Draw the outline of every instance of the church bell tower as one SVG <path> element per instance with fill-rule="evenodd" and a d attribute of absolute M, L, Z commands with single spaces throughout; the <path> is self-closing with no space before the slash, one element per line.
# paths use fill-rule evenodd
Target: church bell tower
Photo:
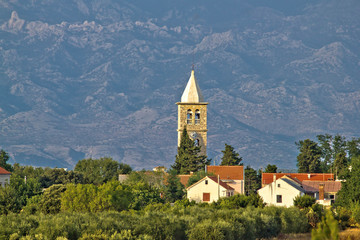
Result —
<path fill-rule="evenodd" d="M 194 74 L 194 70 L 192 70 L 191 75 L 184 91 L 181 98 L 181 102 L 177 102 L 178 108 L 178 147 L 180 143 L 182 132 L 185 126 L 190 137 L 195 143 L 201 147 L 200 155 L 206 155 L 207 141 L 207 107 L 208 103 L 204 102 L 204 98 L 198 85 Z"/>

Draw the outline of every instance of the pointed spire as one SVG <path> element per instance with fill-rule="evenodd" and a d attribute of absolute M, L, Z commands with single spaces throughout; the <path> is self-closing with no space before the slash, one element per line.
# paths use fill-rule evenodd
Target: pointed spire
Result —
<path fill-rule="evenodd" d="M 181 102 L 191 103 L 195 103 L 204 102 L 204 99 L 200 89 L 197 83 L 194 73 L 194 69 L 192 69 L 190 78 L 184 91 L 181 98 Z"/>

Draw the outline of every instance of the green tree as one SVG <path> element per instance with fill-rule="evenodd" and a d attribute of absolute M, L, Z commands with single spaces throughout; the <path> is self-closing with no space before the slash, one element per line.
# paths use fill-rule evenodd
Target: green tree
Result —
<path fill-rule="evenodd" d="M 276 173 L 277 171 L 277 167 L 274 163 L 274 165 L 268 164 L 265 169 L 265 173 Z"/>
<path fill-rule="evenodd" d="M 243 165 L 241 164 L 243 163 L 239 163 L 242 161 L 242 157 L 239 157 L 239 153 L 236 152 L 232 146 L 225 143 L 225 150 L 221 152 L 223 153 L 222 161 L 220 165 L 227 166 Z"/>
<path fill-rule="evenodd" d="M 347 141 L 346 145 L 346 149 L 349 156 L 350 161 L 352 158 L 360 156 L 360 138 L 352 138 L 352 140 L 348 141 Z"/>
<path fill-rule="evenodd" d="M 360 156 L 352 159 L 350 166 L 351 169 L 348 173 L 347 177 L 344 179 L 347 181 L 343 181 L 341 189 L 338 193 L 336 201 L 336 204 L 345 207 L 349 206 L 360 199 Z"/>
<path fill-rule="evenodd" d="M 148 205 L 150 204 L 157 203 L 163 203 L 164 201 L 161 197 L 161 189 L 155 187 L 143 182 L 139 182 L 130 186 L 131 188 L 131 192 L 133 196 L 131 203 L 129 207 L 131 209 L 138 210 L 142 209 Z"/>
<path fill-rule="evenodd" d="M 325 216 L 322 220 L 318 225 L 317 229 L 313 229 L 311 235 L 311 239 L 316 240 L 324 240 L 328 239 L 335 240 L 339 239 L 339 229 L 337 220 L 334 217 L 331 211 L 328 211 Z"/>
<path fill-rule="evenodd" d="M 184 128 L 181 139 L 180 144 L 179 148 L 178 146 L 178 151 L 174 165 L 172 165 L 172 168 L 175 169 L 178 174 L 188 174 L 191 172 L 196 172 L 202 169 L 204 169 L 205 165 L 209 164 L 211 160 L 207 159 L 207 156 L 203 155 L 199 155 L 201 150 L 200 146 L 195 146 L 194 141 L 190 139 L 190 138 L 187 132 L 186 128 Z"/>
<path fill-rule="evenodd" d="M 128 165 L 121 164 L 113 159 L 108 157 L 97 159 L 84 159 L 79 161 L 75 166 L 74 171 L 82 174 L 84 178 L 84 182 L 90 184 L 90 183 L 99 185 L 118 178 L 118 174 L 124 172 L 128 173 L 130 170 Z"/>
<path fill-rule="evenodd" d="M 96 198 L 97 194 L 97 186 L 92 184 L 68 184 L 67 187 L 66 191 L 61 195 L 61 209 L 65 211 L 76 212 L 91 212 L 91 204 L 90 206 L 91 201 Z"/>
<path fill-rule="evenodd" d="M 128 210 L 129 206 L 133 200 L 133 196 L 132 195 L 131 190 L 128 186 L 120 184 L 118 181 L 114 180 L 106 183 L 98 187 L 97 194 L 95 198 L 90 202 L 90 207 L 91 211 L 95 212 L 104 211 L 117 211 Z"/>
<path fill-rule="evenodd" d="M 0 151 L 0 167 L 4 168 L 6 170 L 11 172 L 13 170 L 11 165 L 6 162 L 9 160 L 9 156 L 8 153 L 6 153 L 2 148 Z"/>
<path fill-rule="evenodd" d="M 333 139 L 332 135 L 326 134 L 324 135 L 317 135 L 317 137 L 319 144 L 318 144 L 321 149 L 321 158 L 322 156 L 321 168 L 323 172 L 329 172 L 330 168 L 331 165 L 333 161 L 332 156 L 333 158 L 333 151 L 331 145 L 332 139 Z"/>
<path fill-rule="evenodd" d="M 18 212 L 27 204 L 27 200 L 33 196 L 41 194 L 41 190 L 39 182 L 35 179 L 29 179 L 25 182 L 23 178 L 13 173 L 10 178 L 10 184 L 3 188 L 0 187 L 0 213 L 6 214 L 10 212 Z"/>
<path fill-rule="evenodd" d="M 245 169 L 245 194 L 247 195 L 256 194 L 256 191 L 261 188 L 261 178 L 259 174 L 257 174 L 256 170 L 252 168 L 249 166 L 248 165 Z"/>
<path fill-rule="evenodd" d="M 120 163 L 119 165 L 118 174 L 130 174 L 132 171 L 132 169 L 130 165 L 124 163 Z"/>
<path fill-rule="evenodd" d="M 66 186 L 61 184 L 56 184 L 44 190 L 43 194 L 40 199 L 38 206 L 39 211 L 45 214 L 55 214 L 60 212 L 61 208 L 61 194 L 66 191 Z"/>
<path fill-rule="evenodd" d="M 346 174 L 348 171 L 348 159 L 345 152 L 341 152 L 336 155 L 333 165 L 333 173 L 335 174 L 336 178 L 344 178 Z"/>
<path fill-rule="evenodd" d="M 304 195 L 302 196 L 298 195 L 298 196 L 294 198 L 294 206 L 298 207 L 298 208 L 302 209 L 310 207 L 314 204 L 315 204 L 316 200 L 315 198 L 308 195 Z"/>
<path fill-rule="evenodd" d="M 180 179 L 177 175 L 176 170 L 173 169 L 169 171 L 167 176 L 166 179 L 166 184 L 164 190 L 164 197 L 166 202 L 168 202 L 172 203 L 183 198 L 185 193 L 185 190 L 183 185 L 181 184 Z"/>
<path fill-rule="evenodd" d="M 73 171 L 67 171 L 61 168 L 45 168 L 43 173 L 38 177 L 40 183 L 42 188 L 47 188 L 55 184 L 67 184 L 72 183 L 76 184 L 81 183 L 85 183 L 82 173 Z"/>
<path fill-rule="evenodd" d="M 312 141 L 309 139 L 305 139 L 304 141 L 300 140 L 300 141 L 296 143 L 300 152 L 298 156 L 297 155 L 297 160 L 298 172 L 301 173 L 317 173 L 321 172 L 321 165 L 320 160 L 322 152 L 316 142 Z"/>

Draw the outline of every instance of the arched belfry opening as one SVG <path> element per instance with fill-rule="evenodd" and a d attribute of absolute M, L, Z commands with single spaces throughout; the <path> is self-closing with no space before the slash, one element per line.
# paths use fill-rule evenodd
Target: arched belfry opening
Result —
<path fill-rule="evenodd" d="M 193 110 L 189 109 L 187 111 L 187 124 L 192 124 L 192 122 L 193 116 L 192 111 Z"/>
<path fill-rule="evenodd" d="M 195 114 L 195 123 L 196 125 L 200 124 L 200 110 L 198 109 L 196 109 Z"/>

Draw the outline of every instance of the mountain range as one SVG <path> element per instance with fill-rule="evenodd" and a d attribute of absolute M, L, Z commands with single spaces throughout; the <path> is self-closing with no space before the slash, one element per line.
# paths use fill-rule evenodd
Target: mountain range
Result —
<path fill-rule="evenodd" d="M 109 156 L 118 161 L 129 164 L 135 169 L 149 169 L 161 165 L 168 167 L 174 162 L 177 148 L 177 106 L 190 74 L 192 64 L 195 64 L 195 74 L 208 106 L 208 155 L 215 164 L 219 163 L 225 143 L 232 145 L 243 158 L 244 164 L 261 169 L 270 163 L 282 168 L 296 168 L 297 147 L 294 142 L 306 138 L 314 139 L 317 134 L 340 134 L 348 138 L 360 136 L 360 2 L 356 0 L 325 0 L 309 1 L 283 0 L 275 1 L 257 0 L 198 1 L 94 0 L 42 1 L 0 0 L 0 147 L 9 153 L 12 161 L 25 165 L 73 168 L 79 159 Z"/>

